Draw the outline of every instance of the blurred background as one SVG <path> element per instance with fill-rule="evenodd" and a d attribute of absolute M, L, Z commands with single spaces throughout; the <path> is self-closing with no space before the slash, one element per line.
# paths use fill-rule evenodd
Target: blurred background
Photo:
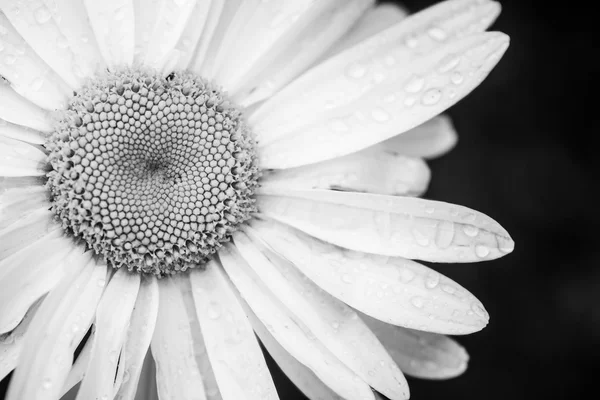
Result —
<path fill-rule="evenodd" d="M 464 205 L 486 213 L 501 223 L 516 241 L 515 251 L 502 259 L 478 264 L 438 264 L 432 266 L 467 288 L 481 300 L 491 316 L 490 324 L 480 333 L 457 338 L 470 354 L 469 368 L 463 376 L 449 381 L 427 381 L 409 378 L 412 400 L 436 399 L 489 400 L 503 399 L 565 399 L 588 398 L 595 377 L 592 373 L 600 358 L 600 251 L 595 234 L 599 221 L 594 187 L 599 173 L 597 151 L 592 144 L 592 96 L 599 92 L 593 88 L 592 76 L 598 77 L 598 63 L 591 60 L 599 45 L 592 42 L 593 13 L 579 4 L 554 6 L 551 2 L 515 0 L 500 0 L 504 10 L 490 30 L 506 32 L 511 38 L 511 45 L 497 67 L 475 91 L 448 111 L 460 136 L 457 147 L 447 155 L 431 162 L 432 182 L 425 197 Z M 283 399 L 303 399 L 280 372 L 275 377 Z M 438 2 L 434 0 L 385 1 L 400 4 L 413 13 Z"/>
<path fill-rule="evenodd" d="M 433 179 L 425 197 L 464 205 L 483 212 L 500 222 L 511 234 L 517 245 L 513 254 L 499 260 L 477 264 L 451 265 L 437 264 L 435 268 L 467 288 L 483 302 L 491 316 L 490 324 L 480 333 L 458 338 L 471 355 L 468 371 L 459 378 L 447 381 L 409 380 L 413 399 L 558 399 L 577 398 L 591 392 L 600 345 L 600 270 L 600 247 L 594 234 L 600 223 L 596 206 L 593 171 L 600 171 L 592 142 L 592 96 L 599 91 L 592 88 L 592 73 L 598 80 L 598 64 L 592 59 L 599 46 L 592 39 L 592 13 L 579 6 L 552 6 L 550 2 L 502 0 L 503 12 L 492 28 L 511 35 L 511 45 L 500 63 L 480 87 L 448 111 L 459 134 L 459 143 L 451 153 L 430 163 Z M 305 398 L 271 361 L 272 373 L 282 400 Z M 413 13 L 433 4 L 436 0 L 405 0 L 396 2 Z M 5 388 L 0 383 L 0 399 Z"/>

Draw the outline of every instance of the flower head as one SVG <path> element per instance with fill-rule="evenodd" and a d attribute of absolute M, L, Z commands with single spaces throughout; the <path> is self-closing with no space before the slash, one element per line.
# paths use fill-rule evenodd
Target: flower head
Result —
<path fill-rule="evenodd" d="M 484 32 L 500 11 L 497 3 L 486 0 L 449 0 L 410 17 L 398 8 L 363 0 L 337 1 L 57 0 L 53 1 L 0 1 L 0 242 L 0 379 L 16 368 L 8 393 L 8 399 L 57 399 L 79 383 L 77 399 L 133 399 L 137 393 L 147 399 L 266 399 L 278 397 L 254 332 L 281 368 L 309 398 L 375 399 L 378 392 L 392 399 L 409 398 L 405 374 L 432 379 L 455 377 L 465 370 L 468 358 L 463 348 L 444 334 L 467 334 L 483 329 L 489 318 L 482 304 L 463 287 L 414 260 L 441 262 L 475 262 L 499 257 L 513 250 L 511 236 L 493 219 L 465 207 L 416 198 L 426 190 L 430 174 L 424 159 L 440 155 L 454 146 L 456 136 L 448 117 L 436 116 L 477 87 L 508 47 L 507 35 Z"/>

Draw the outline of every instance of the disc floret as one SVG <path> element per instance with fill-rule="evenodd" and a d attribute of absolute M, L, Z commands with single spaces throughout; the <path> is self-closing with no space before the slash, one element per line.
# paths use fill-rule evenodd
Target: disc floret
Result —
<path fill-rule="evenodd" d="M 47 142 L 52 170 L 49 174 L 48 186 L 52 197 L 52 208 L 64 229 L 79 238 L 112 266 L 162 276 L 204 264 L 210 257 L 255 210 L 253 195 L 257 186 L 258 172 L 253 140 L 240 111 L 212 84 L 190 73 L 175 73 L 165 77 L 147 72 L 125 71 L 106 75 L 91 82 L 71 99 L 68 110 L 59 115 L 57 129 Z"/>

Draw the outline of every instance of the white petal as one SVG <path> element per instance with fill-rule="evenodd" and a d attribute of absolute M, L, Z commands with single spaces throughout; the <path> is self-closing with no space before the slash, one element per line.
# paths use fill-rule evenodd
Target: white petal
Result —
<path fill-rule="evenodd" d="M 30 102 L 12 89 L 9 84 L 2 80 L 0 83 L 0 118 L 12 123 L 31 128 L 43 132 L 51 132 L 53 128 L 50 118 L 46 115 L 47 111 Z"/>
<path fill-rule="evenodd" d="M 0 277 L 2 277 L 5 266 L 9 261 L 9 257 L 35 243 L 40 239 L 52 232 L 58 232 L 59 225 L 54 220 L 54 214 L 47 210 L 40 209 L 25 216 L 0 230 L 0 267 Z"/>
<path fill-rule="evenodd" d="M 2 119 L 0 119 L 0 136 L 11 138 L 30 143 L 35 144 L 44 144 L 48 136 L 47 134 L 37 131 L 33 130 L 29 128 L 18 125 L 13 124 Z"/>
<path fill-rule="evenodd" d="M 30 307 L 23 319 L 17 327 L 9 333 L 0 335 L 0 381 L 4 379 L 16 366 L 23 348 L 23 338 L 30 324 L 33 317 L 41 304 L 42 299 Z"/>
<path fill-rule="evenodd" d="M 392 324 L 438 333 L 463 334 L 481 330 L 487 323 L 489 317 L 482 305 L 473 295 L 451 280 L 428 268 L 413 261 L 399 258 L 372 255 L 346 250 L 324 242 L 282 225 L 256 220 L 251 224 L 261 236 L 275 251 L 298 267 L 302 272 L 319 286 L 335 297 L 353 307 L 373 317 Z"/>
<path fill-rule="evenodd" d="M 77 254 L 81 263 L 76 263 L 63 280 L 47 297 L 34 318 L 25 336 L 25 345 L 21 360 L 11 382 L 7 398 L 8 400 L 29 399 L 34 400 L 39 399 L 56 398 L 60 393 L 71 368 L 74 351 L 91 324 L 97 304 L 103 290 L 106 277 L 106 266 L 97 264 L 89 255 Z"/>
<path fill-rule="evenodd" d="M 242 0 L 212 0 L 210 7 L 209 14 L 193 59 L 190 66 L 190 70 L 208 79 L 212 79 L 214 75 L 212 72 L 216 54 L 220 50 L 222 41 L 226 33 L 230 31 L 230 25 L 233 19 L 240 7 Z"/>
<path fill-rule="evenodd" d="M 430 170 L 424 161 L 420 159 L 407 157 L 388 151 L 383 147 L 376 147 L 338 158 L 300 167 L 266 172 L 262 177 L 261 184 L 265 191 L 285 195 L 288 190 L 307 189 L 328 189 L 394 195 L 401 195 L 418 196 L 425 192 L 428 186 L 430 178 Z"/>
<path fill-rule="evenodd" d="M 259 400 L 271 398 L 277 399 L 277 393 L 262 353 L 246 316 L 222 271 L 215 261 L 211 261 L 206 265 L 204 270 L 195 269 L 190 272 L 190 280 L 196 311 L 209 358 L 213 367 L 216 379 L 224 400 L 247 399 L 255 399 Z"/>
<path fill-rule="evenodd" d="M 437 262 L 475 262 L 501 257 L 514 250 L 514 243 L 507 232 L 493 219 L 481 213 L 458 205 L 409 197 L 319 190 L 289 190 L 285 196 L 258 196 L 257 205 L 263 214 L 302 230 L 316 237 L 345 248 L 371 253 Z"/>
<path fill-rule="evenodd" d="M 200 370 L 196 361 L 190 324 L 190 317 L 186 311 L 182 295 L 172 278 L 164 278 L 159 283 L 160 298 L 157 321 L 151 344 L 151 350 L 157 366 L 157 381 L 159 397 L 166 400 L 171 398 L 196 400 L 205 399 L 205 391 Z"/>
<path fill-rule="evenodd" d="M 402 373 L 373 333 L 358 317 L 355 311 L 321 289 L 305 276 L 293 265 L 257 244 L 253 244 L 250 239 L 243 234 L 237 233 L 234 238 L 236 248 L 263 282 L 294 316 L 302 321 L 333 354 L 370 386 L 392 399 L 407 399 L 409 395 L 408 386 Z"/>
<path fill-rule="evenodd" d="M 9 82 L 16 92 L 40 107 L 52 110 L 65 108 L 72 91 L 68 86 L 57 74 L 50 70 L 44 62 L 18 33 L 8 20 L 4 14 L 0 12 L 0 46 L 3 50 L 2 60 L 0 64 L 0 74 Z"/>
<path fill-rule="evenodd" d="M 151 44 L 150 40 L 154 28 L 160 15 L 157 11 L 160 9 L 165 0 L 133 0 L 134 14 L 134 21 L 135 25 L 134 30 L 134 41 L 135 45 L 134 50 L 134 61 L 136 64 L 141 62 Z"/>
<path fill-rule="evenodd" d="M 90 23 L 99 47 L 101 53 L 107 65 L 112 69 L 132 65 L 134 54 L 135 25 L 133 0 L 84 0 L 84 3 Z"/>
<path fill-rule="evenodd" d="M 308 71 L 262 105 L 249 119 L 264 144 L 288 132 L 277 132 L 280 128 L 306 125 L 309 121 L 300 120 L 291 117 L 303 116 L 307 119 L 314 119 L 313 113 L 342 106 L 350 104 L 375 88 L 387 88 L 401 78 L 409 78 L 412 73 L 424 74 L 423 68 L 434 67 L 437 63 L 436 58 L 442 58 L 450 53 L 459 49 L 460 38 L 469 33 L 485 30 L 499 12 L 499 4 L 486 0 L 452 0 L 443 2 L 426 9 L 375 35 Z M 409 89 L 415 89 L 413 84 Z"/>
<path fill-rule="evenodd" d="M 137 387 L 137 391 L 135 394 L 135 400 L 159 400 L 156 381 L 156 366 L 150 351 L 148 351 L 143 364 L 139 383 Z"/>
<path fill-rule="evenodd" d="M 27 143 L 17 140 L 0 136 L 0 176 L 42 176 L 46 174 L 47 155 L 39 149 Z"/>
<path fill-rule="evenodd" d="M 95 336 L 92 345 L 92 352 L 88 370 L 82 382 L 77 398 L 81 400 L 92 399 L 99 399 L 113 397 L 113 390 L 118 360 L 127 331 L 128 325 L 138 292 L 140 283 L 140 275 L 131 273 L 121 267 L 112 277 L 98 305 L 95 322 Z"/>
<path fill-rule="evenodd" d="M 61 391 L 61 397 L 68 393 L 77 385 L 76 392 L 79 390 L 79 385 L 84 377 L 89 366 L 89 362 L 91 358 L 92 349 L 95 338 L 95 333 L 92 329 L 87 339 L 77 358 L 73 364 Z M 71 399 L 76 400 L 77 394 L 75 392 Z"/>
<path fill-rule="evenodd" d="M 456 145 L 458 138 L 457 134 L 452 124 L 450 117 L 444 115 L 440 115 L 412 129 L 378 144 L 372 147 L 379 146 L 386 149 L 403 155 L 415 157 L 421 157 L 429 159 L 438 157 L 448 152 Z"/>
<path fill-rule="evenodd" d="M 246 67 L 242 77 L 228 89 L 233 90 L 233 97 L 239 104 L 246 106 L 269 97 L 316 62 L 339 38 L 344 36 L 349 29 L 372 4 L 373 0 L 353 0 L 347 1 L 327 0 L 312 3 L 311 8 L 302 15 L 298 14 L 293 15 L 294 20 L 286 27 L 286 32 L 272 43 L 264 55 L 257 57 L 255 63 Z"/>
<path fill-rule="evenodd" d="M 283 127 L 277 124 L 277 130 L 285 135 L 271 144 L 267 143 L 259 152 L 262 166 L 266 168 L 284 168 L 312 163 L 351 153 L 387 139 L 417 126 L 447 109 L 479 85 L 497 63 L 508 46 L 508 36 L 500 33 L 485 33 L 470 36 L 451 43 L 445 47 L 417 59 L 394 71 L 389 75 L 397 75 L 390 78 L 381 72 L 381 84 L 347 85 L 356 93 L 350 93 L 330 88 L 309 107 L 302 110 L 301 116 L 291 116 L 287 110 L 295 110 L 293 106 L 286 104 L 287 109 L 275 111 L 276 115 L 283 113 L 293 121 L 308 121 L 307 126 Z M 307 116 L 319 111 L 311 109 L 313 105 L 330 109 L 314 119 Z M 342 99 L 343 104 L 321 103 L 327 101 L 334 102 L 330 90 Z M 270 128 L 255 127 L 259 140 L 263 132 L 268 132 Z M 300 98 L 311 97 L 298 95 Z"/>
<path fill-rule="evenodd" d="M 455 377 L 461 374 L 466 370 L 469 357 L 465 349 L 452 339 L 443 335 L 409 329 L 391 325 L 365 315 L 361 314 L 361 318 L 370 327 L 398 364 L 404 373 L 415 377 L 429 379 L 446 379 Z"/>
<path fill-rule="evenodd" d="M 71 0 L 55 2 L 40 0 L 31 0 L 24 2 L 15 2 L 11 0 L 0 0 L 0 7 L 16 29 L 33 49 L 71 88 L 75 89 L 81 86 L 85 78 L 91 77 L 98 67 L 99 59 L 89 50 L 94 48 L 81 41 L 82 37 L 91 35 L 91 30 L 87 24 L 85 10 L 81 2 Z M 75 38 L 71 33 L 76 33 Z M 64 33 L 62 28 L 66 28 Z"/>
<path fill-rule="evenodd" d="M 299 362 L 288 352 L 283 348 L 258 319 L 257 317 L 251 314 L 250 318 L 252 322 L 254 330 L 271 356 L 284 373 L 302 392 L 308 398 L 312 400 L 345 400 L 334 392 L 326 385 L 307 367 Z"/>
<path fill-rule="evenodd" d="M 144 360 L 148 351 L 156 323 L 159 301 L 159 291 L 157 278 L 152 278 L 142 279 L 137 299 L 132 314 L 128 332 L 123 346 L 122 355 L 119 362 L 119 368 L 129 379 L 124 379 L 120 385 L 114 385 L 118 390 L 115 395 L 115 400 L 129 400 L 133 399 L 137 391 Z"/>
<path fill-rule="evenodd" d="M 41 185 L 35 186 L 16 188 L 11 188 L 7 190 L 0 190 L 0 232 L 7 227 L 18 220 L 36 211 L 44 209 L 48 209 L 50 205 L 46 188 Z M 3 240 L 0 246 L 0 253 L 2 254 L 5 242 Z M 0 260 L 3 257 L 0 255 Z"/>
<path fill-rule="evenodd" d="M 405 19 L 408 15 L 407 11 L 395 4 L 379 4 L 367 11 L 357 23 L 351 28 L 353 29 L 339 41 L 325 54 L 326 58 L 333 56 L 354 46 L 376 34 L 382 32 Z"/>
<path fill-rule="evenodd" d="M 67 239 L 58 234 L 51 234 L 2 262 L 2 270 L 0 270 L 0 332 L 6 332 L 12 330 L 20 321 L 31 305 L 42 296 L 58 284 L 64 273 L 65 269 L 69 268 L 72 261 L 67 255 L 73 251 L 74 245 Z M 76 257 L 75 262 L 80 262 Z"/>
<path fill-rule="evenodd" d="M 183 31 L 175 46 L 166 57 L 164 64 L 163 71 L 166 74 L 174 70 L 183 69 L 187 69 L 194 55 L 195 50 L 198 45 L 200 40 L 203 40 L 202 34 L 206 25 L 212 23 L 208 20 L 211 9 L 215 7 L 215 1 L 200 0 L 195 2 L 195 5 L 191 12 Z M 213 23 L 216 25 L 216 21 Z"/>
<path fill-rule="evenodd" d="M 331 353 L 301 321 L 293 317 L 280 301 L 260 280 L 237 251 L 230 247 L 225 247 L 219 250 L 219 256 L 224 267 L 229 276 L 252 311 L 262 322 L 281 345 L 300 362 L 312 370 L 324 383 L 341 396 L 348 399 L 358 399 L 373 398 L 369 386 Z M 247 310 L 246 315 L 252 318 Z"/>
<path fill-rule="evenodd" d="M 167 61 L 166 57 L 176 45 L 182 34 L 192 11 L 196 3 L 196 0 L 161 0 L 150 6 L 138 1 L 136 5 L 137 12 L 137 6 L 150 8 L 156 15 L 154 22 L 149 30 L 149 43 L 145 50 L 140 56 L 140 60 L 142 64 L 160 70 Z"/>

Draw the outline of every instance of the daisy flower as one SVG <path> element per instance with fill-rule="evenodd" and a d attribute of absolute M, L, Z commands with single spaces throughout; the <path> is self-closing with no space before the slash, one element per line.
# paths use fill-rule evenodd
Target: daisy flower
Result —
<path fill-rule="evenodd" d="M 438 115 L 470 92 L 491 70 L 509 45 L 506 34 L 485 31 L 499 13 L 499 4 L 485 0 L 449 0 L 410 17 L 398 8 L 368 0 L 22 0 L 0 0 L 0 380 L 14 369 L 7 399 L 56 399 L 77 389 L 77 399 L 190 399 L 277 399 L 277 394 L 256 336 L 291 380 L 311 399 L 398 399 L 410 397 L 405 375 L 434 379 L 452 378 L 464 372 L 468 357 L 463 348 L 447 335 L 475 333 L 487 324 L 488 315 L 480 302 L 463 287 L 414 260 L 437 262 L 474 262 L 501 257 L 514 249 L 510 235 L 490 217 L 461 206 L 416 198 L 426 190 L 430 174 L 425 161 L 450 149 L 457 140 L 449 119 Z"/>

